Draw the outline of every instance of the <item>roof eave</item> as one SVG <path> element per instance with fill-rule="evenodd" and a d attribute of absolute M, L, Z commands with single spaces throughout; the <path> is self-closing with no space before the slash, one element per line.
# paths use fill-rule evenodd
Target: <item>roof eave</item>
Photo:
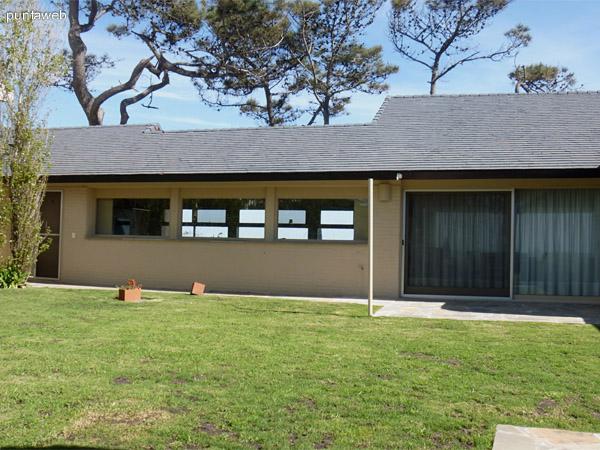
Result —
<path fill-rule="evenodd" d="M 326 172 L 283 172 L 261 173 L 214 173 L 192 174 L 90 174 L 64 175 L 50 175 L 48 182 L 53 184 L 72 183 L 171 182 L 220 182 L 243 181 L 283 181 L 366 180 L 370 178 L 381 180 L 391 180 L 406 179 L 410 180 L 479 179 L 483 178 L 490 179 L 547 178 L 600 178 L 600 167 L 590 168 L 508 169 L 480 170 L 441 170 L 405 171 L 401 169 L 384 171 L 348 171 Z"/>

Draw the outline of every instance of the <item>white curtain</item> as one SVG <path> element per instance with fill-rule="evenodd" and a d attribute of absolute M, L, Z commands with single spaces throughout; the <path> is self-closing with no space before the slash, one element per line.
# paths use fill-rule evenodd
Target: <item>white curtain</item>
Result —
<path fill-rule="evenodd" d="M 562 190 L 520 190 L 516 192 L 515 255 L 514 265 L 515 271 L 515 293 L 536 295 L 581 296 L 600 296 L 600 189 L 564 189 Z"/>
<path fill-rule="evenodd" d="M 464 289 L 464 295 L 508 295 L 509 275 L 509 242 L 510 192 L 441 192 L 439 193 L 409 193 L 407 216 L 409 242 L 407 250 L 408 262 L 407 292 L 412 288 L 445 288 L 438 293 L 459 293 L 446 288 Z M 506 290 L 506 292 L 487 293 L 482 290 Z M 477 290 L 480 292 L 467 292 L 470 290 Z"/>

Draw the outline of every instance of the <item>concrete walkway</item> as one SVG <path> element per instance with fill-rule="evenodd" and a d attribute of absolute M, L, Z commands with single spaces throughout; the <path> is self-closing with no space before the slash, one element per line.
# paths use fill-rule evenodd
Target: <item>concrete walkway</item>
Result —
<path fill-rule="evenodd" d="M 585 324 L 600 324 L 600 304 L 543 302 L 471 300 L 437 301 L 415 301 L 399 300 L 385 306 L 374 314 L 377 316 L 402 317 L 410 317 L 440 319 L 475 320 L 541 322 Z"/>
<path fill-rule="evenodd" d="M 420 300 L 403 300 L 374 300 L 373 305 L 383 307 L 376 312 L 374 316 L 427 318 L 434 319 L 509 321 L 541 322 L 587 324 L 600 324 L 600 304 L 581 303 L 539 302 L 530 302 L 506 300 L 502 301 L 478 300 L 454 300 L 442 301 Z M 211 293 L 210 295 L 274 298 L 309 301 L 362 304 L 367 306 L 367 300 L 352 298 L 291 297 L 287 296 L 273 296 Z M 35 283 L 28 283 L 33 287 L 65 288 L 72 289 L 104 289 L 115 290 L 115 287 L 103 287 L 72 285 L 49 283 Z M 145 290 L 151 292 L 163 292 L 184 293 L 181 291 L 161 291 Z"/>
<path fill-rule="evenodd" d="M 506 425 L 498 425 L 496 431 L 493 450 L 600 450 L 600 433 L 586 433 L 573 431 L 539 428 L 531 428 Z"/>
<path fill-rule="evenodd" d="M 296 296 L 249 294 L 239 294 L 212 292 L 206 292 L 207 295 L 242 297 L 252 298 L 253 297 L 296 300 L 319 302 L 344 303 L 362 304 L 367 305 L 367 300 L 358 298 L 342 298 L 320 297 L 308 297 Z M 76 285 L 56 283 L 29 282 L 27 286 L 35 288 L 51 288 L 74 289 L 114 290 L 118 288 L 115 286 L 110 287 L 104 286 Z M 181 291 L 161 289 L 149 289 L 143 288 L 144 292 L 187 294 L 190 291 Z M 384 300 L 374 299 L 372 305 L 379 306 L 391 305 L 397 302 L 394 300 Z"/>

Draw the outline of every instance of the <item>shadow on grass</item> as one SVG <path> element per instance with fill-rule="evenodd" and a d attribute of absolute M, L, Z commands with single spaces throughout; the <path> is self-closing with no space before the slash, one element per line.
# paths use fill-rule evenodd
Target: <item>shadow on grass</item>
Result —
<path fill-rule="evenodd" d="M 116 448 L 87 447 L 83 446 L 53 445 L 55 446 L 26 447 L 13 447 L 15 446 L 7 447 L 0 447 L 0 450 L 120 450 Z"/>
<path fill-rule="evenodd" d="M 447 301 L 442 307 L 442 309 L 457 311 L 493 314 L 505 314 L 530 316 L 565 317 L 580 318 L 587 324 L 595 324 L 598 329 L 600 329 L 600 304 L 574 303 L 532 302 L 498 301 L 483 301 L 457 300 L 455 301 Z"/>
<path fill-rule="evenodd" d="M 300 310 L 288 310 L 272 308 L 273 309 L 265 308 L 254 308 L 250 307 L 230 306 L 233 310 L 244 313 L 267 313 L 290 314 L 316 315 L 323 316 L 353 317 L 367 317 L 365 306 L 365 314 L 355 313 L 344 313 L 342 314 L 329 311 Z"/>

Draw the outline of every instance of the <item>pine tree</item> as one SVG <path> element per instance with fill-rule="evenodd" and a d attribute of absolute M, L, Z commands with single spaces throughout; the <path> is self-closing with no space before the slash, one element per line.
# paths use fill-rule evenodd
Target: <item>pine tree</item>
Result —
<path fill-rule="evenodd" d="M 515 82 L 515 92 L 518 94 L 521 88 L 527 93 L 532 92 L 540 93 L 541 92 L 561 92 L 570 90 L 574 88 L 576 81 L 574 74 L 565 67 L 546 65 L 542 63 L 519 67 L 509 74 L 509 78 Z"/>
<path fill-rule="evenodd" d="M 392 10 L 389 22 L 390 36 L 395 49 L 404 57 L 428 68 L 430 72 L 430 94 L 434 95 L 436 91 L 437 81 L 459 66 L 472 61 L 488 59 L 494 61 L 499 61 L 516 53 L 522 47 L 526 47 L 531 39 L 528 27 L 520 24 L 505 33 L 507 41 L 495 50 L 482 52 L 474 41 L 474 37 L 485 28 L 493 17 L 507 7 L 513 0 L 392 0 Z"/>

